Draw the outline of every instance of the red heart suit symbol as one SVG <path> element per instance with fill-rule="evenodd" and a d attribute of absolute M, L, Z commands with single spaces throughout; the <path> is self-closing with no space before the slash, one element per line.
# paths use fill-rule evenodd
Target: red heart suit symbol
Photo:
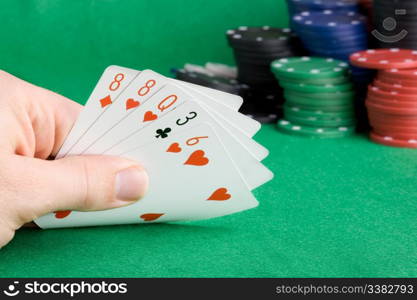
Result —
<path fill-rule="evenodd" d="M 144 214 L 139 217 L 143 219 L 143 220 L 147 222 L 151 221 L 155 221 L 156 220 L 165 214 L 161 213 L 163 214 L 153 213 L 147 213 L 149 214 Z"/>
<path fill-rule="evenodd" d="M 151 111 L 147 111 L 144 115 L 144 117 L 143 122 L 152 121 L 157 119 L 159 117 Z"/>
<path fill-rule="evenodd" d="M 55 218 L 60 219 L 66 218 L 66 217 L 70 215 L 72 211 L 68 210 L 66 211 L 61 211 L 55 212 Z"/>
<path fill-rule="evenodd" d="M 133 100 L 135 99 L 129 98 L 126 102 L 126 110 L 128 110 L 139 106 L 140 104 L 140 102 L 138 101 Z"/>
<path fill-rule="evenodd" d="M 172 144 L 171 144 L 167 150 L 167 152 L 178 153 L 182 151 L 182 149 L 179 145 L 179 143 L 174 143 Z"/>
<path fill-rule="evenodd" d="M 206 156 L 205 158 L 205 152 L 202 150 L 197 150 L 192 153 L 184 164 L 186 165 L 203 166 L 208 164 L 209 160 Z"/>
<path fill-rule="evenodd" d="M 212 193 L 212 195 L 206 200 L 215 201 L 225 201 L 230 199 L 231 197 L 231 196 L 226 188 L 220 188 L 218 189 Z"/>

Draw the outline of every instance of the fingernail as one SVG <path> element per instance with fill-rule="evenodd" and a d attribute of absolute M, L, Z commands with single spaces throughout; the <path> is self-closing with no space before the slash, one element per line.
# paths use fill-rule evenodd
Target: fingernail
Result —
<path fill-rule="evenodd" d="M 116 176 L 115 185 L 116 197 L 118 200 L 129 201 L 134 201 L 138 200 L 144 196 L 146 192 L 148 185 L 148 176 L 146 172 L 142 169 L 134 167 L 120 171 Z"/>

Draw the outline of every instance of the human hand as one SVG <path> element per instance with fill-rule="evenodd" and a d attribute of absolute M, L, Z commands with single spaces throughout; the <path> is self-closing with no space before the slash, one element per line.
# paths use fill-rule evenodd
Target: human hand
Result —
<path fill-rule="evenodd" d="M 53 161 L 46 159 L 56 155 L 73 125 L 81 109 L 80 105 L 62 96 L 23 81 L 5 72 L 0 71 L 0 226 L 0 248 L 8 243 L 13 237 L 16 230 L 25 224 L 45 214 L 56 211 L 69 210 L 89 211 L 110 209 L 129 205 L 141 198 L 146 191 L 148 183 L 147 173 L 136 162 L 117 157 L 107 156 L 73 156 Z"/>

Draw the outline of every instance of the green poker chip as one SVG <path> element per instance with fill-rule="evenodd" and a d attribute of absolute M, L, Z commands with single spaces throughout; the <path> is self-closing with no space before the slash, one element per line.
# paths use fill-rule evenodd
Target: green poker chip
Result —
<path fill-rule="evenodd" d="M 302 83 L 316 85 L 325 85 L 329 84 L 333 85 L 349 83 L 350 81 L 348 77 L 347 76 L 343 76 L 331 78 L 308 78 L 302 79 L 302 80 L 284 76 L 276 76 L 278 80 L 282 80 L 291 83 L 297 84 Z"/>
<path fill-rule="evenodd" d="M 355 114 L 353 109 L 350 109 L 346 111 L 326 112 L 324 111 L 319 108 L 317 108 L 313 110 L 308 110 L 304 109 L 299 106 L 294 106 L 287 103 L 283 105 L 284 114 L 286 115 L 290 114 L 297 117 L 304 118 L 308 118 L 312 117 L 325 119 L 338 118 L 354 119 L 355 118 Z"/>
<path fill-rule="evenodd" d="M 317 107 L 342 106 L 346 106 L 353 105 L 353 99 L 342 99 L 336 98 L 331 100 L 327 99 L 318 99 L 303 97 L 295 97 L 285 92 L 284 91 L 284 96 L 287 102 L 288 103 L 294 105 L 304 105 Z"/>
<path fill-rule="evenodd" d="M 321 93 L 344 92 L 351 91 L 353 90 L 353 86 L 350 82 L 348 83 L 337 85 L 328 84 L 326 85 L 316 85 L 306 84 L 302 83 L 296 84 L 290 82 L 282 81 L 282 80 L 278 83 L 285 89 L 287 89 L 292 91 L 308 93 Z"/>
<path fill-rule="evenodd" d="M 309 117 L 305 118 L 306 117 L 300 117 L 289 113 L 287 114 L 286 115 L 286 120 L 294 124 L 297 124 L 305 126 L 320 127 L 331 127 L 350 126 L 354 126 L 356 122 L 354 118 L 343 118 L 339 117 L 329 118 Z"/>
<path fill-rule="evenodd" d="M 290 58 L 285 58 L 273 61 L 271 64 L 271 68 L 278 78 L 281 76 L 284 77 L 297 79 L 326 78 L 333 78 L 347 75 L 349 71 L 349 66 L 347 63 L 334 59 L 330 58 L 308 57 L 294 57 Z"/>
<path fill-rule="evenodd" d="M 354 109 L 354 105 L 353 103 L 349 105 L 341 106 L 322 106 L 302 105 L 295 105 L 288 103 L 287 104 L 291 106 L 295 106 L 302 110 L 313 111 L 325 113 L 341 113 L 352 112 Z"/>
<path fill-rule="evenodd" d="M 279 130 L 288 134 L 308 137 L 319 138 L 339 138 L 348 136 L 352 135 L 355 131 L 355 126 L 341 126 L 333 128 L 321 127 L 304 126 L 299 124 L 289 122 L 288 120 L 280 120 L 277 125 Z"/>
<path fill-rule="evenodd" d="M 309 93 L 297 91 L 286 89 L 285 92 L 289 95 L 295 97 L 308 98 L 320 100 L 328 100 L 330 101 L 334 99 L 349 99 L 354 102 L 355 96 L 355 92 L 353 91 L 338 92 L 328 93 Z"/>

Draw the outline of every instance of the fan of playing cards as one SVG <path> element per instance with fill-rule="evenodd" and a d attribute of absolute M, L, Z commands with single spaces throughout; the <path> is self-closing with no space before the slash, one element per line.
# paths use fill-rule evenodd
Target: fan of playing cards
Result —
<path fill-rule="evenodd" d="M 85 107 L 58 154 L 56 159 L 73 155 L 114 155 L 136 160 L 146 168 L 150 182 L 148 192 L 144 198 L 131 206 L 98 212 L 85 212 L 67 211 L 46 215 L 36 220 L 36 224 L 43 228 L 108 225 L 159 222 L 197 220 L 223 216 L 256 207 L 258 203 L 251 191 L 272 179 L 273 175 L 261 162 L 268 154 L 268 150 L 256 142 L 252 138 L 260 128 L 260 123 L 238 112 L 243 100 L 238 96 L 168 78 L 150 70 L 140 71 L 112 65 L 106 69 L 87 102 Z"/>

